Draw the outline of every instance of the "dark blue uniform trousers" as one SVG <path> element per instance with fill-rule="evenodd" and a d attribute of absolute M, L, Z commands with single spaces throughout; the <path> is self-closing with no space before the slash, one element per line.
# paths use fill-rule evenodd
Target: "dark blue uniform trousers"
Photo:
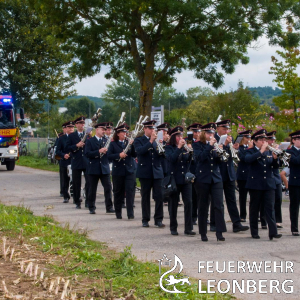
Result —
<path fill-rule="evenodd" d="M 134 173 L 123 176 L 112 175 L 113 187 L 114 201 L 116 216 L 122 216 L 122 206 L 124 199 L 124 195 L 126 192 L 126 198 L 127 216 L 130 217 L 134 217 L 133 205 L 134 201 L 135 193 L 135 181 L 136 177 Z"/>
<path fill-rule="evenodd" d="M 89 190 L 89 179 L 86 173 L 86 169 L 72 169 L 72 175 L 73 193 L 73 198 L 74 202 L 76 205 L 80 205 L 81 187 L 81 182 L 82 172 L 84 172 L 85 180 L 85 187 L 86 197 L 88 196 Z"/>
<path fill-rule="evenodd" d="M 299 232 L 298 227 L 299 210 L 300 198 L 300 186 L 295 186 L 289 185 L 289 189 L 290 205 L 290 212 L 291 228 L 291 232 Z"/>
<path fill-rule="evenodd" d="M 89 183 L 90 185 L 88 197 L 88 205 L 90 210 L 95 210 L 96 208 L 95 204 L 96 202 L 96 196 L 99 178 L 103 187 L 104 191 L 105 202 L 106 210 L 113 208 L 112 198 L 111 187 L 110 175 L 109 174 L 103 175 L 95 175 L 89 174 L 88 177 Z"/>
<path fill-rule="evenodd" d="M 247 215 L 247 208 L 246 202 L 247 204 L 247 199 L 248 189 L 244 186 L 246 186 L 247 180 L 237 180 L 239 191 L 239 198 L 240 214 L 240 218 L 242 219 L 246 219 Z"/>
<path fill-rule="evenodd" d="M 258 235 L 258 216 L 260 209 L 260 205 L 263 204 L 264 209 L 264 213 L 269 229 L 269 236 L 273 236 L 277 234 L 277 228 L 275 218 L 275 211 L 274 207 L 275 199 L 275 190 L 259 190 L 249 189 L 250 197 L 250 204 L 249 208 L 250 218 L 250 225 L 251 235 Z"/>
<path fill-rule="evenodd" d="M 200 183 L 196 181 L 196 187 L 198 199 L 198 218 L 199 234 L 207 234 L 207 222 L 209 203 L 209 195 L 211 195 L 211 205 L 213 205 L 213 213 L 215 218 L 216 232 L 225 232 L 227 231 L 225 222 L 224 217 L 223 190 L 223 182 L 213 183 L 213 182 L 209 184 L 205 183 Z"/>
<path fill-rule="evenodd" d="M 193 229 L 192 220 L 192 183 L 188 183 L 190 184 L 177 184 L 177 192 L 172 194 L 170 197 L 169 206 L 170 226 L 170 230 L 172 231 L 176 231 L 178 226 L 177 217 L 177 213 L 179 198 L 180 193 L 181 193 L 184 206 L 185 231 L 190 231 Z"/>
<path fill-rule="evenodd" d="M 146 178 L 139 178 L 139 180 L 141 184 L 141 193 L 142 199 L 141 203 L 142 207 L 142 222 L 150 222 L 151 212 L 150 197 L 151 193 L 151 189 L 153 189 L 153 198 L 155 202 L 155 209 L 154 218 L 155 224 L 158 222 L 163 220 L 163 200 L 161 182 L 162 184 L 162 179 Z"/>

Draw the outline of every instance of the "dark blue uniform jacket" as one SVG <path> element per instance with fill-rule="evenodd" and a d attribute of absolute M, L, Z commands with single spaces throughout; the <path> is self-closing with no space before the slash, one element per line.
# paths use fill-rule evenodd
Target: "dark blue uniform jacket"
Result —
<path fill-rule="evenodd" d="M 187 151 L 182 147 L 180 150 L 177 146 L 167 145 L 165 149 L 166 151 L 166 157 L 168 161 L 169 165 L 169 173 L 174 175 L 175 180 L 177 185 L 178 184 L 185 184 L 185 174 L 187 173 L 190 162 L 192 158 L 191 154 L 187 153 Z"/>
<path fill-rule="evenodd" d="M 131 145 L 131 149 L 127 152 L 127 156 L 124 161 L 124 159 L 120 159 L 119 154 L 125 149 L 128 143 L 128 140 L 126 140 L 123 145 L 121 142 L 117 141 L 112 141 L 110 144 L 107 154 L 109 161 L 112 161 L 113 164 L 112 169 L 112 175 L 121 176 L 125 176 L 128 174 L 133 174 L 136 170 L 135 158 L 136 156 L 134 145 Z"/>
<path fill-rule="evenodd" d="M 246 150 L 245 160 L 249 165 L 249 171 L 246 186 L 246 188 L 250 189 L 261 190 L 267 190 L 276 189 L 275 178 L 273 172 L 273 168 L 279 169 L 279 164 L 278 159 L 274 160 L 271 151 L 265 151 L 263 154 L 255 147 Z"/>
<path fill-rule="evenodd" d="M 110 174 L 110 170 L 109 165 L 107 154 L 103 155 L 101 159 L 100 156 L 99 149 L 103 148 L 106 140 L 102 138 L 101 142 L 100 140 L 99 142 L 95 135 L 94 137 L 89 139 L 86 141 L 85 152 L 86 156 L 88 159 L 88 164 L 87 173 L 91 175 L 105 175 Z"/>
<path fill-rule="evenodd" d="M 149 139 L 145 135 L 134 139 L 134 144 L 135 150 L 137 154 L 138 161 L 137 172 L 136 174 L 137 178 L 147 178 L 162 179 L 164 176 L 162 165 L 163 159 L 162 155 L 159 155 L 157 149 L 157 145 L 155 141 L 151 144 Z"/>
<path fill-rule="evenodd" d="M 291 154 L 291 158 L 289 164 L 290 168 L 289 185 L 296 186 L 300 186 L 300 150 L 297 150 L 294 146 L 289 149 L 288 148 L 287 153 Z"/>
<path fill-rule="evenodd" d="M 66 167 L 71 164 L 71 157 L 68 157 L 70 158 L 66 160 L 64 157 L 65 154 L 69 154 L 69 152 L 67 152 L 67 141 L 68 135 L 65 134 L 60 137 L 59 138 L 57 143 L 56 154 L 60 156 L 61 157 L 60 164 L 61 166 Z"/>

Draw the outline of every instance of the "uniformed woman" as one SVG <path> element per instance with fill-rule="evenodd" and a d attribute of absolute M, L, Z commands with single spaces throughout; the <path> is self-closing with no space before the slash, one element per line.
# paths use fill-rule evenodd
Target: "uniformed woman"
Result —
<path fill-rule="evenodd" d="M 277 168 L 273 168 L 273 172 L 275 180 L 276 185 L 275 196 L 275 202 L 274 206 L 275 212 L 275 216 L 277 228 L 283 228 L 281 224 L 282 222 L 282 208 L 281 210 L 282 202 L 282 181 L 279 173 L 279 169 Z M 270 146 L 277 148 L 278 146 L 274 145 L 276 139 L 275 134 L 276 136 L 276 131 L 271 131 L 266 134 L 267 136 L 267 141 Z"/>
<path fill-rule="evenodd" d="M 251 141 L 251 136 L 252 130 L 245 130 L 247 131 L 240 132 L 238 138 L 240 137 L 242 138 L 240 142 L 239 143 L 239 150 L 238 154 L 240 161 L 238 164 L 237 173 L 237 180 L 239 191 L 240 216 L 241 222 L 246 222 L 247 212 L 246 206 L 248 190 L 245 186 L 247 181 L 249 165 L 245 162 L 245 154 L 247 149 L 253 147 L 253 143 Z"/>
<path fill-rule="evenodd" d="M 209 202 L 209 195 L 211 195 L 213 206 L 214 204 L 214 209 L 217 241 L 226 241 L 221 232 L 227 232 L 224 217 L 223 192 L 223 183 L 219 167 L 221 163 L 221 159 L 214 148 L 214 143 L 216 143 L 214 136 L 216 128 L 216 123 L 210 123 L 201 127 L 201 131 L 200 142 L 203 144 L 194 155 L 197 163 L 196 174 L 196 188 L 198 200 L 198 221 L 199 231 L 202 241 L 208 241 L 207 234 L 207 221 Z"/>
<path fill-rule="evenodd" d="M 108 159 L 112 161 L 113 164 L 112 169 L 112 173 L 113 189 L 115 209 L 117 219 L 122 219 L 122 202 L 124 198 L 124 194 L 126 193 L 126 203 L 127 213 L 128 219 L 134 219 L 134 213 L 133 206 L 135 194 L 135 187 L 136 175 L 135 177 L 136 165 L 134 159 L 136 155 L 133 144 L 133 140 L 129 141 L 126 137 L 127 129 L 127 125 L 123 124 L 116 128 L 114 133 L 113 140 L 110 144 L 108 151 Z M 124 151 L 128 145 L 129 149 L 126 153 Z M 128 142 L 130 145 L 129 147 Z"/>
<path fill-rule="evenodd" d="M 291 155 L 289 164 L 290 168 L 290 173 L 288 185 L 289 186 L 290 208 L 291 231 L 293 236 L 299 236 L 298 221 L 299 215 L 300 193 L 300 129 L 299 131 L 294 132 L 289 135 L 291 138 L 292 147 L 286 151 Z"/>
<path fill-rule="evenodd" d="M 266 141 L 266 129 L 261 129 L 253 134 L 251 138 L 254 142 L 254 147 L 246 151 L 245 160 L 249 165 L 249 171 L 246 186 L 250 194 L 250 227 L 252 238 L 259 239 L 258 230 L 258 216 L 261 203 L 264 207 L 264 213 L 269 229 L 269 239 L 279 238 L 283 235 L 277 233 L 274 204 L 275 202 L 275 191 L 276 187 L 275 180 L 273 173 L 273 168 L 279 168 L 279 163 L 277 157 L 271 151 L 267 150 L 268 144 Z"/>
<path fill-rule="evenodd" d="M 185 183 L 185 175 L 189 170 L 190 165 L 192 158 L 192 152 L 188 152 L 184 147 L 186 143 L 182 136 L 183 130 L 182 126 L 177 126 L 170 131 L 170 136 L 171 136 L 169 144 L 165 148 L 165 154 L 167 159 L 169 163 L 169 170 L 170 174 L 174 176 L 176 183 L 177 188 L 177 192 L 170 195 L 169 204 L 170 226 L 170 230 L 172 235 L 178 235 L 177 226 L 178 228 L 177 216 L 178 202 L 180 194 L 182 195 L 182 199 L 184 204 L 184 211 L 185 227 L 184 234 L 189 236 L 193 236 L 196 234 L 193 230 L 192 219 L 192 183 Z"/>

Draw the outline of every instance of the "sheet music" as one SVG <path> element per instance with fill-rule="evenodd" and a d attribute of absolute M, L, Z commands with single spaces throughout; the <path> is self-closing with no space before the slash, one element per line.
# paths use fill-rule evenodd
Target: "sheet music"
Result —
<path fill-rule="evenodd" d="M 225 144 L 225 142 L 227 138 L 228 135 L 226 134 L 227 135 L 222 135 L 220 138 L 219 142 L 218 143 L 219 145 L 224 144 Z"/>
<path fill-rule="evenodd" d="M 290 143 L 291 142 L 283 142 L 279 145 L 279 149 L 284 150 L 285 150 L 289 147 Z"/>

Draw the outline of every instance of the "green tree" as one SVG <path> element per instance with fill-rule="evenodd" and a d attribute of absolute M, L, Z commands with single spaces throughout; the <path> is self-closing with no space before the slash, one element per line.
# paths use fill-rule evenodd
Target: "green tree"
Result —
<path fill-rule="evenodd" d="M 208 100 L 216 94 L 209 88 L 207 87 L 203 87 L 197 86 L 199 87 L 195 87 L 189 88 L 186 92 L 186 102 L 190 104 L 191 103 L 195 100 L 200 100 L 198 101 L 206 100 L 206 101 Z"/>
<path fill-rule="evenodd" d="M 282 94 L 273 98 L 273 102 L 279 107 L 280 110 L 288 109 L 286 110 L 292 109 L 293 113 L 293 119 L 291 125 L 290 123 L 291 128 L 297 128 L 299 124 L 299 114 L 297 111 L 300 105 L 300 77 L 298 73 L 297 69 L 300 64 L 300 53 L 299 49 L 292 47 L 286 47 L 284 51 L 275 51 L 280 56 L 280 60 L 273 56 L 272 57 L 272 61 L 274 65 L 271 68 L 270 74 L 274 74 L 276 77 L 273 81 L 277 83 L 278 87 L 282 89 Z M 291 27 L 288 28 L 291 30 Z"/>
<path fill-rule="evenodd" d="M 62 99 L 75 91 L 70 90 L 74 83 L 73 79 L 65 74 L 66 69 L 66 65 L 70 62 L 71 56 L 63 52 L 60 47 L 58 41 L 54 41 L 50 34 L 50 30 L 45 27 L 40 18 L 34 10 L 29 7 L 27 0 L 2 0 L 0 6 L 0 90 L 11 93 L 16 102 L 16 107 L 23 106 L 26 112 L 33 116 L 37 113 L 43 110 L 43 102 L 46 98 L 53 105 L 57 99 Z"/>
<path fill-rule="evenodd" d="M 83 97 L 78 99 L 76 98 L 69 98 L 65 103 L 65 108 L 66 106 L 67 110 L 65 113 L 65 117 L 70 119 L 74 119 L 82 115 L 88 118 L 92 117 L 94 114 L 96 110 L 95 103 L 86 97 Z"/>
<path fill-rule="evenodd" d="M 293 13 L 300 7 L 299 0 L 250 0 L 246 1 L 242 0 L 192 0 L 188 1 L 174 0 L 126 0 L 99 1 L 65 0 L 30 0 L 42 13 L 46 23 L 56 30 L 55 35 L 74 51 L 76 58 L 73 63 L 71 70 L 81 78 L 92 75 L 100 71 L 102 65 L 109 65 L 109 71 L 105 78 L 118 78 L 121 72 L 135 72 L 140 84 L 139 101 L 140 114 L 149 115 L 152 104 L 154 87 L 158 84 L 162 83 L 170 86 L 175 80 L 176 73 L 185 69 L 194 71 L 196 78 L 202 79 L 216 88 L 223 84 L 224 73 L 231 74 L 238 63 L 248 64 L 247 46 L 264 34 L 274 43 L 279 43 L 282 32 L 282 20 L 288 16 L 291 21 Z M 295 34 L 295 38 L 290 40 L 298 43 L 298 38 Z"/>
<path fill-rule="evenodd" d="M 48 123 L 49 125 L 49 137 L 56 137 L 55 129 L 58 133 L 62 132 L 61 127 L 62 129 L 62 124 L 66 122 L 66 118 L 65 118 L 64 114 L 60 114 L 58 110 L 58 106 L 56 105 L 52 105 L 49 110 L 49 114 L 45 111 L 39 114 L 38 121 L 37 131 L 36 133 L 41 137 L 47 137 L 48 135 Z M 32 126 L 35 127 L 35 125 Z"/>

